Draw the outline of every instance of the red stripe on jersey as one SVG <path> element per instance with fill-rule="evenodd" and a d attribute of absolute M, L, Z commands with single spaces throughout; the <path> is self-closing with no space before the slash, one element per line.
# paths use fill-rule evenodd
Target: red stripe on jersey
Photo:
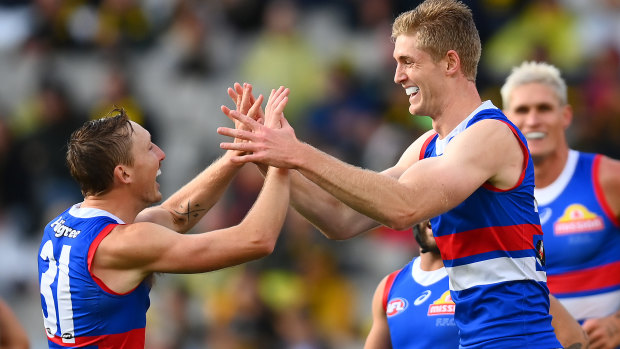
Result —
<path fill-rule="evenodd" d="M 481 228 L 437 237 L 435 237 L 436 242 L 441 252 L 443 259 L 448 260 L 452 260 L 456 259 L 493 251 L 517 251 L 535 248 L 533 247 L 533 235 L 542 235 L 542 231 L 539 225 L 529 224 L 522 224 L 509 226 Z"/>
<path fill-rule="evenodd" d="M 63 343 L 62 337 L 55 336 L 47 339 L 58 345 L 69 348 L 77 348 L 95 345 L 100 349 L 115 349 L 122 348 L 129 349 L 138 348 L 143 349 L 145 345 L 145 328 L 141 328 L 139 329 L 135 329 L 124 333 L 95 336 L 81 336 L 75 338 L 75 343 Z"/>
<path fill-rule="evenodd" d="M 421 148 L 419 156 L 419 160 L 421 160 L 425 158 L 425 153 L 428 146 L 433 139 L 437 134 L 438 133 L 434 132 L 429 136 L 423 144 Z"/>
<path fill-rule="evenodd" d="M 557 275 L 547 275 L 547 284 L 550 291 L 557 294 L 588 291 L 614 286 L 620 285 L 620 261 L 604 265 L 577 271 L 568 272 Z"/>
<path fill-rule="evenodd" d="M 88 269 L 92 278 L 105 292 L 116 295 L 125 295 L 134 292 L 135 288 L 127 292 L 123 293 L 119 293 L 112 290 L 100 279 L 92 273 L 92 262 L 96 251 L 98 247 L 101 242 L 118 224 L 109 224 L 103 229 L 93 241 L 89 249 L 87 263 L 88 261 Z"/>
<path fill-rule="evenodd" d="M 592 176 L 595 195 L 601 207 L 607 216 L 610 220 L 616 227 L 620 227 L 620 223 L 618 219 L 614 214 L 606 198 L 603 190 L 599 180 L 599 174 L 600 162 L 603 155 L 597 154 L 594 159 L 592 169 Z"/>
<path fill-rule="evenodd" d="M 396 277 L 400 271 L 400 269 L 396 271 L 395 271 L 388 275 L 384 288 L 383 296 L 382 301 L 384 311 L 387 311 L 387 303 L 389 296 L 389 291 L 390 291 Z"/>

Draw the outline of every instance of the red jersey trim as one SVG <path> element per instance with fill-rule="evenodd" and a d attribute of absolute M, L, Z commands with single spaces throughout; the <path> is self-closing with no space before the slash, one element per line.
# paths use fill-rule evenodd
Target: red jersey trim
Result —
<path fill-rule="evenodd" d="M 145 327 L 118 334 L 114 334 L 94 336 L 82 336 L 74 338 L 74 343 L 65 343 L 61 337 L 56 336 L 52 337 L 48 337 L 48 340 L 60 346 L 70 348 L 77 348 L 95 345 L 100 349 L 127 349 L 144 348 L 145 344 Z"/>
<path fill-rule="evenodd" d="M 482 228 L 436 237 L 435 238 L 437 244 L 441 251 L 444 260 L 452 260 L 494 251 L 519 251 L 534 248 L 533 243 L 533 235 L 543 235 L 540 225 L 530 224 L 523 224 L 519 225 Z"/>
<path fill-rule="evenodd" d="M 101 231 L 91 244 L 89 248 L 87 263 L 88 263 L 88 269 L 93 280 L 106 292 L 115 295 L 125 295 L 134 292 L 135 288 L 125 293 L 119 293 L 112 290 L 100 279 L 94 275 L 91 269 L 93 257 L 98 247 L 101 242 L 118 224 L 109 224 Z"/>
<path fill-rule="evenodd" d="M 396 277 L 400 271 L 402 269 L 399 269 L 389 274 L 386 280 L 386 282 L 384 288 L 383 296 L 382 301 L 384 312 L 387 311 L 387 304 L 389 296 L 389 291 L 390 291 Z"/>
<path fill-rule="evenodd" d="M 589 291 L 614 286 L 620 285 L 620 277 L 609 277 L 620 275 L 620 261 L 618 261 L 601 266 L 595 267 L 582 270 L 569 272 L 557 275 L 547 275 L 547 283 L 548 287 L 552 293 L 560 294 L 567 293 Z"/>
<path fill-rule="evenodd" d="M 605 196 L 601 185 L 599 179 L 599 175 L 600 163 L 602 158 L 602 154 L 596 154 L 593 162 L 592 171 L 593 185 L 596 198 L 603 210 L 606 215 L 610 220 L 616 227 L 620 227 L 620 222 L 616 216 L 614 216 L 613 211 L 610 206 Z"/>
<path fill-rule="evenodd" d="M 419 160 L 421 160 L 425 158 L 425 153 L 428 146 L 433 139 L 437 134 L 435 131 L 434 133 L 429 136 L 423 144 L 421 148 L 419 156 Z"/>
<path fill-rule="evenodd" d="M 511 130 L 516 137 L 519 142 L 522 152 L 524 159 L 523 166 L 520 177 L 516 184 L 512 187 L 508 189 L 501 189 L 494 186 L 486 182 L 482 185 L 485 189 L 496 192 L 505 192 L 510 191 L 516 188 L 521 185 L 525 177 L 525 173 L 529 162 L 529 152 L 527 147 L 522 141 L 514 127 L 505 121 L 503 120 L 497 120 L 505 123 Z"/>

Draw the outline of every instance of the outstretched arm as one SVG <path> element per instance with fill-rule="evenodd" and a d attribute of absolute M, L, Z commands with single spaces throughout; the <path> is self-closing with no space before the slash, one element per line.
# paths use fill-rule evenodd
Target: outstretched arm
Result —
<path fill-rule="evenodd" d="M 97 249 L 92 264 L 92 272 L 115 292 L 124 293 L 131 290 L 150 274 L 155 272 L 188 273 L 204 272 L 239 264 L 271 254 L 283 224 L 289 204 L 289 182 L 288 169 L 269 168 L 262 190 L 256 201 L 244 219 L 236 226 L 200 234 L 181 235 L 161 225 L 145 222 L 116 226 L 101 242 Z M 273 109 L 275 113 L 282 113 L 287 100 L 282 97 Z"/>
<path fill-rule="evenodd" d="M 364 349 L 390 349 L 392 348 L 389 328 L 385 311 L 383 307 L 383 294 L 387 278 L 387 275 L 378 285 L 374 293 L 372 301 L 372 325 L 366 340 L 364 347 Z"/>
<path fill-rule="evenodd" d="M 291 127 L 283 120 L 281 129 L 270 129 L 242 115 L 235 114 L 235 118 L 246 124 L 252 131 L 218 128 L 220 134 L 248 140 L 248 143 L 222 143 L 221 148 L 245 151 L 245 155 L 234 157 L 232 161 L 247 162 L 260 162 L 278 167 L 295 169 L 305 177 L 354 210 L 382 224 L 397 229 L 405 229 L 418 222 L 445 212 L 459 204 L 487 181 L 500 188 L 509 188 L 517 182 L 521 173 L 524 157 L 516 137 L 505 124 L 494 120 L 484 120 L 473 125 L 449 143 L 442 156 L 417 161 L 417 152 L 421 148 L 422 138 L 415 142 L 396 167 L 381 174 L 349 165 L 297 140 Z M 314 205 L 326 205 L 317 200 Z M 335 224 L 341 228 L 346 224 Z M 295 179 L 295 187 L 300 182 Z M 400 177 L 394 179 L 393 174 Z"/>
<path fill-rule="evenodd" d="M 240 153 L 236 151 L 227 151 L 223 156 L 215 161 L 192 180 L 159 205 L 145 209 L 136 217 L 136 222 L 151 222 L 159 224 L 181 233 L 187 232 L 215 205 L 243 164 L 232 162 L 232 158 Z M 251 93 L 251 86 L 247 85 L 242 88 L 236 85 L 242 93 L 236 104 L 238 112 L 253 116 L 258 115 L 263 99 L 262 95 L 255 99 Z M 243 123 L 235 122 L 235 128 L 244 129 Z M 229 109 L 222 105 L 222 110 Z M 243 140 L 234 140 L 239 143 Z"/>

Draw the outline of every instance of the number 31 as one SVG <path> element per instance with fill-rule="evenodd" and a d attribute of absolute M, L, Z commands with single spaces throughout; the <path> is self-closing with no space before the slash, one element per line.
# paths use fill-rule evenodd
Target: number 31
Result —
<path fill-rule="evenodd" d="M 46 304 L 47 316 L 44 314 L 44 324 L 47 336 L 53 338 L 57 330 L 56 309 L 56 304 L 58 304 L 59 316 L 58 316 L 62 337 L 63 343 L 75 343 L 72 305 L 69 281 L 69 258 L 71 246 L 67 245 L 63 245 L 59 260 L 57 262 L 53 253 L 53 245 L 51 240 L 45 243 L 41 250 L 40 257 L 44 260 L 48 260 L 49 268 L 41 275 L 40 290 L 41 294 L 44 298 Z M 57 286 L 56 303 L 53 295 L 51 286 L 58 275 Z"/>

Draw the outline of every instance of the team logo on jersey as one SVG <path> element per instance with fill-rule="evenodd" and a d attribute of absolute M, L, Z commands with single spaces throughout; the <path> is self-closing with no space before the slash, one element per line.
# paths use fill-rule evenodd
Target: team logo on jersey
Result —
<path fill-rule="evenodd" d="M 545 208 L 539 212 L 539 216 L 541 225 L 543 225 L 548 222 L 552 215 L 552 209 L 548 207 Z"/>
<path fill-rule="evenodd" d="M 415 299 L 414 304 L 416 306 L 417 306 L 423 303 L 430 297 L 431 293 L 431 291 L 429 290 L 425 290 L 419 297 Z"/>
<path fill-rule="evenodd" d="M 408 303 L 406 299 L 402 298 L 398 297 L 400 298 L 395 298 L 389 301 L 386 308 L 386 314 L 389 318 L 390 317 L 397 315 L 401 313 L 408 307 Z"/>
<path fill-rule="evenodd" d="M 604 229 L 604 223 L 602 218 L 594 213 L 589 211 L 586 207 L 580 204 L 572 204 L 566 208 L 562 216 L 554 223 L 554 235 L 564 235 L 578 233 L 598 231 Z"/>
<path fill-rule="evenodd" d="M 455 309 L 455 304 L 451 297 L 450 291 L 445 291 L 440 298 L 434 301 L 429 307 L 427 315 L 431 316 L 438 315 L 454 315 Z"/>
<path fill-rule="evenodd" d="M 540 265 L 544 267 L 545 265 L 546 260 L 545 257 L 544 245 L 542 240 L 539 240 L 536 244 L 536 257 Z"/>

